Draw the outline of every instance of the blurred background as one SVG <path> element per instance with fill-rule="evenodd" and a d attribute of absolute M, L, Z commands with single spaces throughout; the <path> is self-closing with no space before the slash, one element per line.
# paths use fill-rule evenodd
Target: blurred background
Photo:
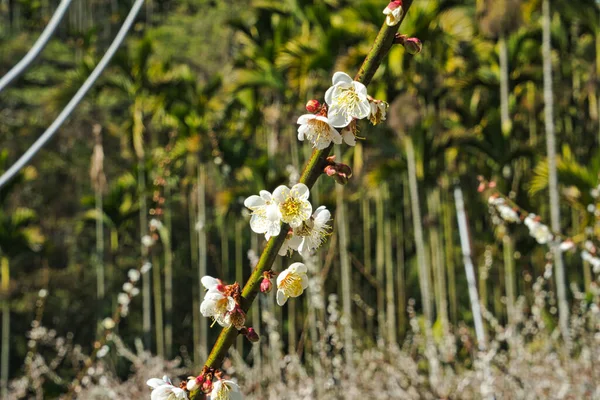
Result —
<path fill-rule="evenodd" d="M 358 145 L 336 149 L 337 158 L 353 167 L 354 177 L 343 188 L 324 176 L 311 191 L 312 208 L 324 204 L 333 212 L 335 228 L 327 243 L 308 261 L 311 284 L 306 294 L 278 308 L 273 294 L 261 295 L 248 316 L 262 338 L 258 345 L 240 339 L 225 364 L 226 373 L 238 379 L 247 398 L 294 399 L 363 398 L 367 395 L 393 399 L 432 398 L 600 398 L 597 387 L 600 331 L 598 276 L 577 251 L 564 254 L 564 278 L 554 275 L 548 246 L 539 245 L 523 225 L 504 225 L 490 215 L 487 197 L 478 191 L 479 175 L 495 182 L 497 190 L 550 224 L 546 136 L 555 137 L 560 226 L 564 235 L 594 244 L 598 232 L 594 190 L 598 184 L 600 128 L 600 8 L 593 0 L 553 0 L 544 16 L 542 0 L 415 0 L 399 32 L 422 39 L 423 51 L 414 57 L 396 45 L 384 60 L 368 89 L 372 96 L 390 103 L 387 121 L 376 127 L 361 123 Z M 230 282 L 245 282 L 266 242 L 250 231 L 243 201 L 248 195 L 295 183 L 312 150 L 309 143 L 297 141 L 296 122 L 309 98 L 321 100 L 335 70 L 355 74 L 382 24 L 385 2 L 276 0 L 204 1 L 147 0 L 122 48 L 53 141 L 0 194 L 0 244 L 2 332 L 0 398 L 150 398 L 145 380 L 168 373 L 177 381 L 198 373 L 220 329 L 198 313 L 203 292 L 198 277 L 208 274 Z M 130 9 L 130 0 L 75 0 L 43 54 L 24 75 L 0 95 L 0 172 L 8 169 L 56 117 L 104 54 Z M 57 0 L 3 0 L 0 5 L 0 76 L 7 72 L 31 47 L 59 4 Z M 455 188 L 464 196 L 471 254 L 482 311 L 484 340 L 476 335 L 457 220 Z M 543 63 L 552 67 L 553 118 L 544 115 Z M 141 290 L 130 302 L 128 315 L 115 314 L 125 281 Z M 568 332 L 559 329 L 557 287 L 566 291 Z M 550 25 L 551 52 L 543 56 L 543 21 Z M 276 271 L 301 258 L 277 258 Z M 131 279 L 130 268 L 144 271 L 139 282 Z M 107 330 L 107 317 L 122 321 Z M 351 290 L 342 291 L 341 280 L 349 279 Z"/>

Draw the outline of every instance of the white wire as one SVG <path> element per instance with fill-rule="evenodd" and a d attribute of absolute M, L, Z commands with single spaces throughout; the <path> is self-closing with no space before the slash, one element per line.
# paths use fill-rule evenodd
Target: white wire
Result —
<path fill-rule="evenodd" d="M 64 16 L 72 0 L 62 0 L 45 29 L 33 46 L 19 62 L 0 79 L 0 93 L 16 78 L 23 73 L 29 64 L 37 58 L 47 44 L 49 40 L 52 36 L 56 28 Z"/>
<path fill-rule="evenodd" d="M 96 67 L 64 109 L 55 120 L 32 146 L 0 177 L 0 189 L 20 171 L 53 136 L 73 111 L 95 82 L 106 67 L 126 36 L 145 0 L 136 0 L 120 30 L 104 55 Z"/>

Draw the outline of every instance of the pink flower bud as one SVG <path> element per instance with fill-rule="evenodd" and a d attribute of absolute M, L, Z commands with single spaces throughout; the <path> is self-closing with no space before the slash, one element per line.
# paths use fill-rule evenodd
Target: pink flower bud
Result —
<path fill-rule="evenodd" d="M 260 340 L 259 336 L 255 330 L 251 327 L 247 328 L 246 338 L 251 342 L 254 343 L 258 342 Z"/>
<path fill-rule="evenodd" d="M 271 279 L 264 278 L 261 283 L 260 285 L 260 289 L 262 293 L 268 293 L 271 291 L 272 287 L 272 282 L 269 280 Z"/>
<path fill-rule="evenodd" d="M 312 113 L 314 113 L 318 111 L 320 109 L 321 105 L 319 101 L 315 99 L 311 99 L 313 100 L 309 100 L 306 105 L 306 110 Z"/>
<path fill-rule="evenodd" d="M 212 381 L 211 379 L 206 379 L 202 384 L 202 391 L 205 393 L 207 393 L 211 391 L 213 386 Z"/>
<path fill-rule="evenodd" d="M 405 48 L 408 52 L 409 53 L 413 55 L 419 54 L 422 50 L 422 45 L 421 41 L 417 38 L 412 37 L 414 38 L 407 38 L 404 42 L 404 46 Z"/>
<path fill-rule="evenodd" d="M 337 174 L 337 171 L 334 165 L 329 165 L 324 168 L 324 172 L 329 176 L 333 176 Z"/>
<path fill-rule="evenodd" d="M 402 7 L 402 3 L 403 4 L 401 0 L 394 0 L 396 1 L 391 1 L 387 6 L 387 7 L 389 10 L 393 10 L 399 7 Z"/>

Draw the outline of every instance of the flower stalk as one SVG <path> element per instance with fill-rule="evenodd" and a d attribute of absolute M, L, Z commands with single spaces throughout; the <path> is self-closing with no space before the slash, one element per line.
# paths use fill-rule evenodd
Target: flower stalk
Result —
<path fill-rule="evenodd" d="M 241 307 L 244 312 L 248 311 L 260 289 L 264 276 L 264 272 L 270 270 L 287 236 L 289 229 L 288 224 L 283 224 L 280 233 L 269 240 L 253 272 L 242 290 Z M 395 35 L 402 21 L 398 25 L 390 26 L 384 23 L 379 32 L 372 47 L 355 77 L 354 80 L 368 85 L 382 61 L 393 45 Z M 327 158 L 333 146 L 329 145 L 326 149 L 314 150 L 301 175 L 299 182 L 305 184 L 310 190 L 328 164 Z M 229 349 L 233 344 L 239 333 L 235 327 L 230 327 L 222 330 L 209 355 L 205 364 L 205 368 L 219 368 Z M 412 0 L 408 0 L 403 3 L 404 13 L 402 19 L 412 4 Z M 199 399 L 202 395 L 201 390 L 191 393 L 191 399 Z"/>

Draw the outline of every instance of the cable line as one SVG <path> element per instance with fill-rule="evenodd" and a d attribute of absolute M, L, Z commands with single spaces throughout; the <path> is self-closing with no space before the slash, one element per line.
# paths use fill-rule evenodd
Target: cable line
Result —
<path fill-rule="evenodd" d="M 129 13 L 125 21 L 105 54 L 90 75 L 64 109 L 54 121 L 40 137 L 0 178 L 0 189 L 20 171 L 53 136 L 77 106 L 106 67 L 125 38 L 145 0 L 136 0 Z"/>
<path fill-rule="evenodd" d="M 47 44 L 66 12 L 72 0 L 62 0 L 43 32 L 33 46 L 19 62 L 0 79 L 0 93 L 15 79 L 24 72 L 28 65 L 37 58 Z"/>

